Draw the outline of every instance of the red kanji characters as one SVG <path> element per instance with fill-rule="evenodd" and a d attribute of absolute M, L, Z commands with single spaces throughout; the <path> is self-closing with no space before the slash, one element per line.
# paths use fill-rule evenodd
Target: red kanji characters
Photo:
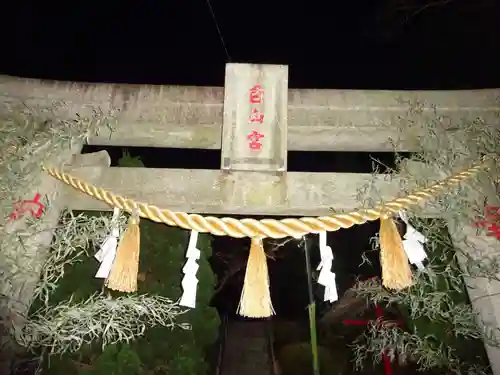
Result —
<path fill-rule="evenodd" d="M 262 148 L 262 144 L 260 141 L 261 138 L 264 138 L 264 135 L 255 130 L 251 130 L 253 131 L 247 136 L 247 138 L 250 142 L 249 143 L 249 148 L 252 150 L 259 150 Z"/>
<path fill-rule="evenodd" d="M 16 220 L 24 215 L 25 213 L 30 212 L 33 217 L 37 218 L 41 217 L 44 208 L 43 204 L 39 202 L 40 197 L 41 197 L 39 193 L 37 193 L 34 198 L 35 199 L 29 200 L 17 201 L 13 203 L 14 210 L 9 216 L 9 220 Z"/>
<path fill-rule="evenodd" d="M 496 206 L 485 206 L 485 220 L 479 220 L 474 223 L 477 228 L 485 228 L 486 226 L 487 232 L 487 236 L 494 236 L 498 239 L 500 239 L 500 207 Z"/>
<path fill-rule="evenodd" d="M 257 84 L 251 89 L 249 93 L 250 103 L 254 104 L 257 103 L 261 103 L 261 102 L 263 99 L 264 92 L 262 88 L 259 84 Z"/>
<path fill-rule="evenodd" d="M 246 137 L 249 141 L 249 147 L 252 151 L 256 151 L 261 150 L 263 145 L 260 141 L 265 135 L 256 130 L 252 130 L 250 134 Z M 258 104 L 262 103 L 263 99 L 264 91 L 260 85 L 256 84 L 253 88 L 250 89 L 249 94 L 250 104 Z M 252 108 L 250 114 L 248 121 L 251 124 L 258 123 L 262 124 L 264 121 L 264 113 L 260 112 L 258 108 Z"/>
<path fill-rule="evenodd" d="M 264 120 L 264 114 L 259 111 L 258 109 L 254 108 L 253 108 L 250 115 L 249 119 L 249 123 L 260 123 L 262 124 Z"/>

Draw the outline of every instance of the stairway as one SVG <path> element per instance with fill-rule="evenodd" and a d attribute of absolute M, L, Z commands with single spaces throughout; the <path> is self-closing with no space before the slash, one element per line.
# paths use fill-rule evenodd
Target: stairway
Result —
<path fill-rule="evenodd" d="M 266 327 L 266 321 L 246 321 L 232 320 L 227 323 L 226 339 L 220 375 L 272 375 L 272 361 L 270 357 Z"/>

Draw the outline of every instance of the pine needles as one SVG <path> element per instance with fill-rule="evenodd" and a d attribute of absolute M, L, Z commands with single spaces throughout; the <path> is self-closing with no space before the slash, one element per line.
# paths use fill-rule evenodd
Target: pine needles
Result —
<path fill-rule="evenodd" d="M 438 212 L 441 220 L 426 220 L 418 218 L 426 216 L 421 206 L 408 213 L 413 224 L 428 238 L 427 252 L 431 260 L 426 272 L 416 275 L 416 284 L 404 291 L 387 291 L 378 282 L 370 281 L 361 283 L 354 288 L 358 294 L 374 303 L 381 303 L 385 305 L 406 306 L 411 320 L 424 319 L 449 326 L 456 337 L 464 339 L 480 339 L 493 346 L 499 346 L 499 328 L 483 322 L 467 300 L 465 283 L 473 285 L 476 278 L 500 281 L 500 255 L 491 248 L 486 255 L 468 241 L 464 232 L 464 222 L 472 225 L 482 214 L 485 204 L 499 205 L 498 166 L 493 165 L 489 172 L 479 175 L 479 180 L 462 185 L 427 205 L 426 209 Z M 421 152 L 413 154 L 409 159 L 397 158 L 398 174 L 403 177 L 400 186 L 402 196 L 480 160 L 485 155 L 494 157 L 500 155 L 500 117 L 493 118 L 458 121 L 428 109 L 432 105 L 415 102 L 406 102 L 409 108 L 407 116 L 387 125 L 393 129 L 397 127 L 400 133 L 399 139 L 392 139 L 394 149 L 399 149 L 400 143 L 419 145 Z M 371 325 L 366 333 L 354 344 L 355 364 L 361 368 L 365 362 L 378 362 L 385 347 L 390 354 L 419 364 L 421 371 L 436 368 L 450 370 L 459 375 L 484 375 L 490 373 L 486 365 L 465 361 L 452 349 L 428 332 L 406 332 L 397 326 Z M 380 204 L 382 193 L 375 190 L 374 184 L 370 183 L 358 189 L 358 201 L 366 207 Z M 464 295 L 465 300 L 457 302 L 451 295 Z M 425 124 L 423 131 L 419 131 L 416 124 Z M 454 245 L 451 241 L 450 233 L 454 234 Z M 376 239 L 374 246 L 378 249 L 379 243 Z M 388 178 L 395 176 L 393 170 Z M 488 297 L 479 295 L 474 298 Z"/>
<path fill-rule="evenodd" d="M 142 335 L 147 328 L 159 325 L 172 328 L 177 327 L 190 330 L 189 324 L 175 324 L 175 318 L 184 312 L 179 305 L 167 298 L 160 296 L 125 296 L 114 298 L 101 294 L 97 294 L 78 304 L 74 304 L 71 300 L 52 307 L 46 307 L 36 313 L 28 322 L 23 331 L 23 346 L 33 349 L 41 346 L 51 354 L 61 354 L 69 352 L 76 352 L 82 345 L 96 340 L 101 342 L 103 347 L 107 345 L 119 342 L 128 342 Z"/>
<path fill-rule="evenodd" d="M 0 103 L 0 323 L 4 323 L 16 337 L 20 327 L 15 326 L 19 322 L 24 323 L 34 287 L 36 295 L 46 303 L 49 295 L 64 272 L 64 266 L 75 261 L 90 238 L 98 239 L 103 230 L 89 236 L 89 232 L 98 228 L 104 229 L 105 221 L 91 220 L 86 232 L 81 228 L 89 221 L 82 217 L 73 217 L 63 222 L 67 227 L 56 228 L 47 221 L 44 214 L 38 219 L 34 219 L 27 215 L 15 221 L 9 222 L 9 216 L 13 210 L 13 201 L 25 199 L 40 187 L 43 175 L 40 168 L 41 163 L 57 159 L 63 154 L 69 154 L 74 145 L 81 145 L 89 135 L 97 132 L 99 128 L 110 124 L 109 116 L 95 109 L 88 117 L 76 115 L 73 120 L 67 120 L 68 106 L 64 103 L 52 103 L 51 108 L 29 108 L 23 103 L 15 104 L 9 103 Z M 48 259 L 42 273 L 42 280 L 36 286 L 36 281 L 41 270 L 42 263 L 34 260 L 41 251 L 34 238 L 46 237 L 48 243 L 55 229 L 56 233 L 53 250 Z M 50 209 L 53 196 L 41 197 L 46 208 Z"/>
<path fill-rule="evenodd" d="M 77 215 L 68 210 L 62 214 L 58 227 L 56 228 L 49 256 L 42 269 L 40 281 L 35 290 L 34 299 L 39 299 L 47 306 L 49 302 L 50 295 L 55 291 L 59 282 L 64 275 L 65 268 L 81 261 L 87 256 L 94 256 L 88 253 L 89 246 L 93 244 L 92 248 L 97 248 L 108 234 L 111 226 L 111 215 L 88 216 L 81 213 Z M 123 229 L 126 224 L 126 220 L 125 216 L 121 215 L 117 224 Z"/>

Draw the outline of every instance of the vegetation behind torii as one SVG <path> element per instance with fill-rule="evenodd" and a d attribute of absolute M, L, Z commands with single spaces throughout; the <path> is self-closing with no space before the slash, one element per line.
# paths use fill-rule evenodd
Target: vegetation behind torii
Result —
<path fill-rule="evenodd" d="M 218 333 L 219 318 L 215 309 L 210 306 L 215 280 L 208 260 L 211 255 L 211 248 L 209 236 L 200 234 L 197 247 L 203 252 L 199 261 L 200 267 L 197 274 L 199 281 L 197 293 L 197 307 L 175 317 L 175 326 L 171 327 L 158 326 L 146 329 L 143 336 L 132 340 L 128 343 L 124 341 L 109 345 L 102 349 L 100 339 L 84 345 L 77 352 L 51 357 L 44 366 L 49 375 L 130 375 L 163 374 L 176 375 L 207 374 L 208 365 L 205 359 L 207 349 L 216 341 Z M 140 223 L 141 235 L 141 246 L 139 284 L 138 294 L 158 295 L 176 300 L 182 295 L 181 281 L 189 233 L 183 230 L 144 220 Z M 65 269 L 65 274 L 51 298 L 52 306 L 71 297 L 73 305 L 86 300 L 102 287 L 103 280 L 94 278 L 99 263 L 91 256 L 82 256 L 78 261 Z M 120 167 L 142 167 L 140 160 L 124 156 L 120 161 Z M 191 327 L 187 329 L 178 328 L 185 322 Z M 120 316 L 126 326 L 127 316 Z M 102 215 L 102 213 L 85 213 L 85 215 Z M 89 249 L 89 255 L 93 254 L 97 249 Z M 116 298 L 120 293 L 112 293 Z M 84 319 L 81 324 L 87 324 Z"/>

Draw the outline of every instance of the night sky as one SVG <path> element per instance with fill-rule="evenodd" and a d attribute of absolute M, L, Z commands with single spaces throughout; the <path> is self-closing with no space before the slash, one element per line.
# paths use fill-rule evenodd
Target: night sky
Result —
<path fill-rule="evenodd" d="M 500 4 L 498 0 L 454 0 L 304 1 L 215 1 L 195 0 L 161 1 L 109 2 L 15 2 L 2 12 L 2 51 L 0 57 L 0 73 L 25 77 L 97 82 L 223 86 L 226 62 L 284 64 L 289 65 L 289 88 L 369 89 L 472 89 L 500 87 L 500 57 L 498 41 L 500 34 Z M 324 172 L 371 172 L 372 161 L 369 154 L 353 153 L 348 157 L 335 153 L 289 153 L 289 170 Z M 180 159 L 180 150 L 139 150 L 131 150 L 132 155 L 141 155 L 147 167 L 219 168 L 220 151 L 190 150 L 192 163 L 184 166 L 170 164 Z M 352 247 L 353 237 L 359 240 L 360 232 L 341 231 L 335 234 L 335 248 Z M 115 162 L 121 153 L 120 149 L 107 148 Z M 393 155 L 375 155 L 376 158 L 392 159 Z M 366 233 L 362 242 L 369 248 Z M 366 230 L 374 234 L 375 227 Z"/>
<path fill-rule="evenodd" d="M 222 86 L 224 81 L 224 65 L 227 61 L 289 64 L 290 88 L 326 88 L 409 89 L 414 88 L 431 89 L 500 87 L 498 41 L 500 26 L 499 0 L 450 0 L 320 1 L 211 1 L 211 7 L 227 49 L 226 54 L 209 6 L 205 0 L 162 1 L 132 2 L 15 2 L 3 10 L 1 72 L 13 75 L 107 82 L 144 83 Z"/>
<path fill-rule="evenodd" d="M 500 87 L 500 56 L 498 45 L 500 33 L 500 4 L 498 0 L 398 0 L 323 2 L 301 1 L 277 1 L 229 2 L 197 0 L 169 1 L 164 0 L 133 2 L 83 2 L 79 3 L 43 2 L 16 2 L 3 12 L 3 45 L 0 61 L 0 73 L 25 77 L 104 82 L 223 86 L 226 62 L 285 64 L 289 65 L 289 88 L 382 89 L 463 89 Z M 332 153 L 290 153 L 288 164 L 291 171 L 369 172 L 373 163 L 367 154 L 351 154 L 347 165 L 341 162 L 346 156 Z M 220 168 L 219 152 L 206 150 L 188 150 L 195 163 L 183 166 L 173 163 L 186 158 L 172 157 L 181 151 L 131 150 L 132 155 L 141 154 L 147 167 Z M 109 149 L 115 161 L 122 151 Z"/>

